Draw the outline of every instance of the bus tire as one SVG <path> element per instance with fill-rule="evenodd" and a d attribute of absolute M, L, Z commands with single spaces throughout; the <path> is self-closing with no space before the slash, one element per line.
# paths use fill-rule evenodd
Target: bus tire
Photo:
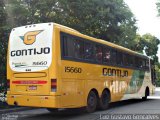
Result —
<path fill-rule="evenodd" d="M 110 101 L 111 97 L 110 99 L 110 92 L 106 90 L 103 90 L 101 97 L 99 100 L 98 108 L 101 110 L 106 110 L 108 108 Z"/>
<path fill-rule="evenodd" d="M 97 96 L 95 92 L 94 91 L 90 91 L 87 98 L 87 102 L 86 111 L 89 113 L 94 112 L 96 110 L 97 104 Z"/>
<path fill-rule="evenodd" d="M 150 94 L 148 86 L 145 91 L 145 96 L 141 98 L 143 99 L 142 100 L 146 101 L 147 100 L 147 96 L 151 95 Z"/>

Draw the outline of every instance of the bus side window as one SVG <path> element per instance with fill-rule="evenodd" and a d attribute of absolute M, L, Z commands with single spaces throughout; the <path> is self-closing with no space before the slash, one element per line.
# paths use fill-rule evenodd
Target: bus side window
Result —
<path fill-rule="evenodd" d="M 103 62 L 107 64 L 110 64 L 111 62 L 111 49 L 106 47 L 104 48 L 103 49 Z"/>
<path fill-rule="evenodd" d="M 111 54 L 111 63 L 114 65 L 116 65 L 116 52 L 113 48 Z"/>
<path fill-rule="evenodd" d="M 98 45 L 96 45 L 95 48 L 95 58 L 96 62 L 101 63 L 102 63 L 102 47 Z"/>
<path fill-rule="evenodd" d="M 73 37 L 69 36 L 63 36 L 62 40 L 63 38 L 63 53 L 64 57 L 67 57 L 74 58 L 75 54 L 74 53 L 74 42 Z"/>
<path fill-rule="evenodd" d="M 94 61 L 94 57 L 93 54 L 94 50 L 93 49 L 93 45 L 92 44 L 88 42 L 84 42 L 84 58 L 85 60 Z"/>
<path fill-rule="evenodd" d="M 62 54 L 63 56 L 67 56 L 67 53 L 68 55 L 66 44 L 67 46 L 67 37 L 63 35 L 61 39 L 62 39 L 62 50 L 61 48 Z"/>
<path fill-rule="evenodd" d="M 123 56 L 123 64 L 124 66 L 128 66 L 128 58 L 129 58 L 128 54 L 124 53 Z"/>
<path fill-rule="evenodd" d="M 142 59 L 142 64 L 144 71 L 146 67 L 146 60 L 144 59 Z"/>
<path fill-rule="evenodd" d="M 133 58 L 135 59 L 135 66 L 136 68 L 140 68 L 139 63 L 139 58 L 137 57 Z"/>
<path fill-rule="evenodd" d="M 84 55 L 83 57 L 84 53 L 84 45 L 83 41 L 79 40 L 75 40 L 74 44 L 75 52 L 75 58 L 79 59 L 83 59 Z"/>
<path fill-rule="evenodd" d="M 129 66 L 133 67 L 134 65 L 134 56 L 130 55 L 128 55 L 128 59 L 129 61 L 128 62 Z"/>
<path fill-rule="evenodd" d="M 122 59 L 123 55 L 122 52 L 117 51 L 116 57 L 117 59 L 116 58 L 117 63 L 116 61 L 117 65 L 122 65 L 123 63 L 123 57 Z"/>
<path fill-rule="evenodd" d="M 149 61 L 150 60 L 146 59 L 146 69 L 149 70 Z"/>
<path fill-rule="evenodd" d="M 143 59 L 141 58 L 139 58 L 139 66 L 141 70 L 143 67 Z"/>

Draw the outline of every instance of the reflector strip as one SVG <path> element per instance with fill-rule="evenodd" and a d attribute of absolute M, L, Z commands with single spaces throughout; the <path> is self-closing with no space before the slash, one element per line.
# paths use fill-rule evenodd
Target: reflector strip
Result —
<path fill-rule="evenodd" d="M 12 84 L 46 84 L 47 82 L 48 81 L 38 80 L 33 80 L 27 81 L 21 80 L 23 81 L 19 80 L 17 81 L 12 81 Z"/>

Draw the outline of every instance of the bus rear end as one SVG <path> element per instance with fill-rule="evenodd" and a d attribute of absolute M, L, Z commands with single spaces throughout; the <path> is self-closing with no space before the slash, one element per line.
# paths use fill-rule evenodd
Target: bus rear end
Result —
<path fill-rule="evenodd" d="M 42 23 L 44 24 L 39 24 L 24 26 L 12 29 L 9 42 L 8 49 L 7 71 L 7 80 L 8 84 L 7 97 L 7 101 L 9 105 L 27 106 L 42 107 L 58 107 L 58 102 L 57 102 L 59 98 L 55 96 L 56 88 L 56 79 L 53 78 L 56 77 L 54 70 L 51 77 L 49 74 L 50 72 L 50 68 L 52 69 L 54 68 L 53 63 L 54 63 L 53 56 L 53 47 L 52 49 L 53 43 L 53 23 Z"/>

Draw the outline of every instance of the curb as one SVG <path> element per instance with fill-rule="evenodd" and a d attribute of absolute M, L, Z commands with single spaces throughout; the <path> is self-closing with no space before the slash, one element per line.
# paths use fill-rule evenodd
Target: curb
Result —
<path fill-rule="evenodd" d="M 8 113 L 13 112 L 23 111 L 28 110 L 36 109 L 37 108 L 29 107 L 14 107 L 16 108 L 11 108 L 3 109 L 1 110 L 0 108 L 0 114 Z"/>

